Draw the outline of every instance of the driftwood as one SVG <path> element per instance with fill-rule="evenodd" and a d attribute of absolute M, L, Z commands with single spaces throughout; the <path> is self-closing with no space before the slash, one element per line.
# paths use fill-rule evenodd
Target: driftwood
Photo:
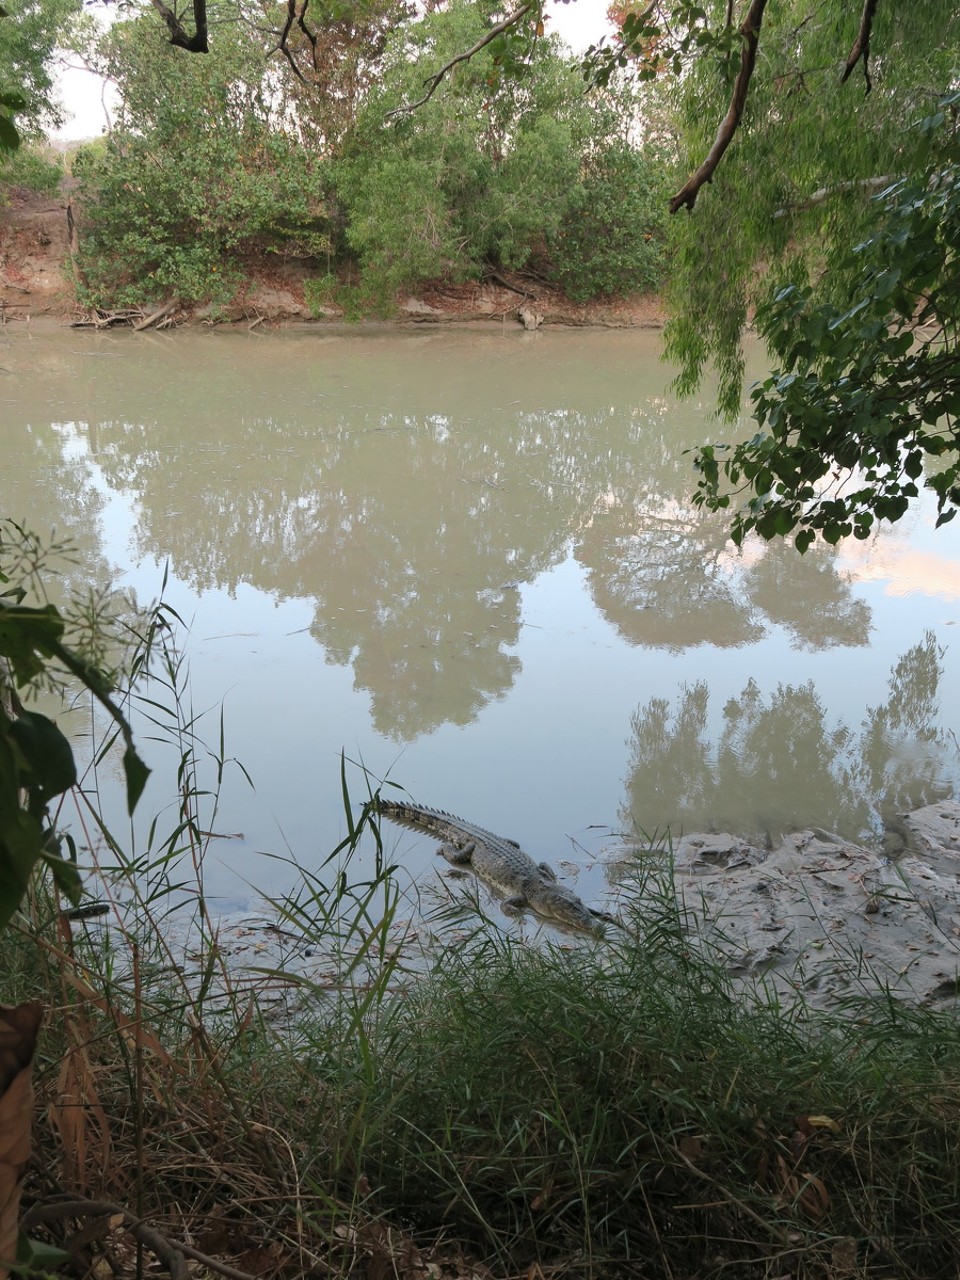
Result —
<path fill-rule="evenodd" d="M 135 320 L 143 316 L 142 309 L 138 308 L 109 311 L 98 309 L 93 309 L 86 315 L 72 321 L 70 327 L 86 327 L 98 329 L 104 329 L 123 324 L 133 324 Z"/>
<path fill-rule="evenodd" d="M 167 319 L 179 306 L 179 299 L 175 298 L 170 300 L 158 309 L 145 317 L 133 326 L 135 332 L 143 331 L 154 326 L 159 326 L 161 322 Z"/>
<path fill-rule="evenodd" d="M 152 327 L 163 328 L 172 323 L 172 315 L 180 306 L 180 299 L 174 298 L 148 314 L 140 307 L 116 309 L 110 311 L 98 308 L 91 309 L 86 316 L 74 320 L 69 327 L 89 327 L 97 329 L 105 329 L 120 325 L 131 325 L 135 332 L 144 331 Z"/>

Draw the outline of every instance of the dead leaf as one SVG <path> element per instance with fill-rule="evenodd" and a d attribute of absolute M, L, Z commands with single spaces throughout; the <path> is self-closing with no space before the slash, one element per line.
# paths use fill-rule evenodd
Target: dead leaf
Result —
<path fill-rule="evenodd" d="M 43 1013 L 42 1005 L 36 1000 L 16 1006 L 0 1006 L 0 1259 L 16 1257 L 21 1185 L 23 1174 L 30 1155 L 30 1141 L 34 1104 L 32 1081 L 32 1064 Z M 0 1280 L 6 1280 L 9 1270 L 0 1263 Z"/>

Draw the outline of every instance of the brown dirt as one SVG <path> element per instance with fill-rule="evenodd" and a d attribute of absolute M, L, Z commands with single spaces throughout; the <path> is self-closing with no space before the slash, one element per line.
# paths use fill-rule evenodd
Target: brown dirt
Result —
<path fill-rule="evenodd" d="M 42 315 L 65 323 L 85 318 L 75 296 L 70 264 L 72 219 L 79 216 L 68 179 L 61 193 L 51 197 L 16 188 L 6 193 L 8 202 L 0 211 L 0 320 L 27 320 Z M 406 324 L 489 321 L 520 323 L 519 309 L 526 305 L 547 324 L 658 328 L 664 321 L 663 301 L 657 295 L 635 295 L 584 304 L 575 303 L 544 282 L 516 273 L 500 273 L 484 281 L 459 284 L 437 281 L 421 289 L 416 296 L 399 298 L 398 320 Z M 266 257 L 246 264 L 246 279 L 224 317 L 238 323 L 279 325 L 312 319 L 304 297 L 304 281 L 317 274 L 316 264 L 294 258 L 283 260 Z M 173 317 L 176 323 L 209 321 L 210 311 L 205 307 L 178 310 Z M 338 322 L 343 316 L 331 308 L 320 322 Z"/>

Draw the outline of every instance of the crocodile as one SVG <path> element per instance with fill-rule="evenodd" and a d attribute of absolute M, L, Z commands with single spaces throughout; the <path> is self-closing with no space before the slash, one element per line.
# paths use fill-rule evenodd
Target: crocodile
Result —
<path fill-rule="evenodd" d="M 440 854 L 453 865 L 471 868 L 477 876 L 495 892 L 509 913 L 528 909 L 546 920 L 578 931 L 602 935 L 605 923 L 615 923 L 613 916 L 589 908 L 573 891 L 558 882 L 555 871 L 545 862 L 538 863 L 515 842 L 448 813 L 407 801 L 394 801 L 380 798 L 379 811 L 395 823 L 422 832 L 429 832 L 441 838 Z"/>

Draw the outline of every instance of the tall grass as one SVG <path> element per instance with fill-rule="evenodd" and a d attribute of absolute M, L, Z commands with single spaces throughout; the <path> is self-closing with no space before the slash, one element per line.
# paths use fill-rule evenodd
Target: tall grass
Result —
<path fill-rule="evenodd" d="M 533 1264 L 601 1276 L 953 1275 L 960 1255 L 960 1164 L 955 1155 L 960 1108 L 960 1029 L 953 1018 L 891 1003 L 864 1021 L 841 1020 L 764 1000 L 735 998 L 719 969 L 687 950 L 669 885 L 658 901 L 646 888 L 631 940 L 571 953 L 527 948 L 493 937 L 468 952 L 451 949 L 381 1026 L 362 1106 L 377 1121 L 368 1128 L 361 1162 L 382 1206 L 425 1231 L 447 1232 L 507 1272 Z M 848 1273 L 837 1269 L 840 1256 L 855 1259 Z"/>

